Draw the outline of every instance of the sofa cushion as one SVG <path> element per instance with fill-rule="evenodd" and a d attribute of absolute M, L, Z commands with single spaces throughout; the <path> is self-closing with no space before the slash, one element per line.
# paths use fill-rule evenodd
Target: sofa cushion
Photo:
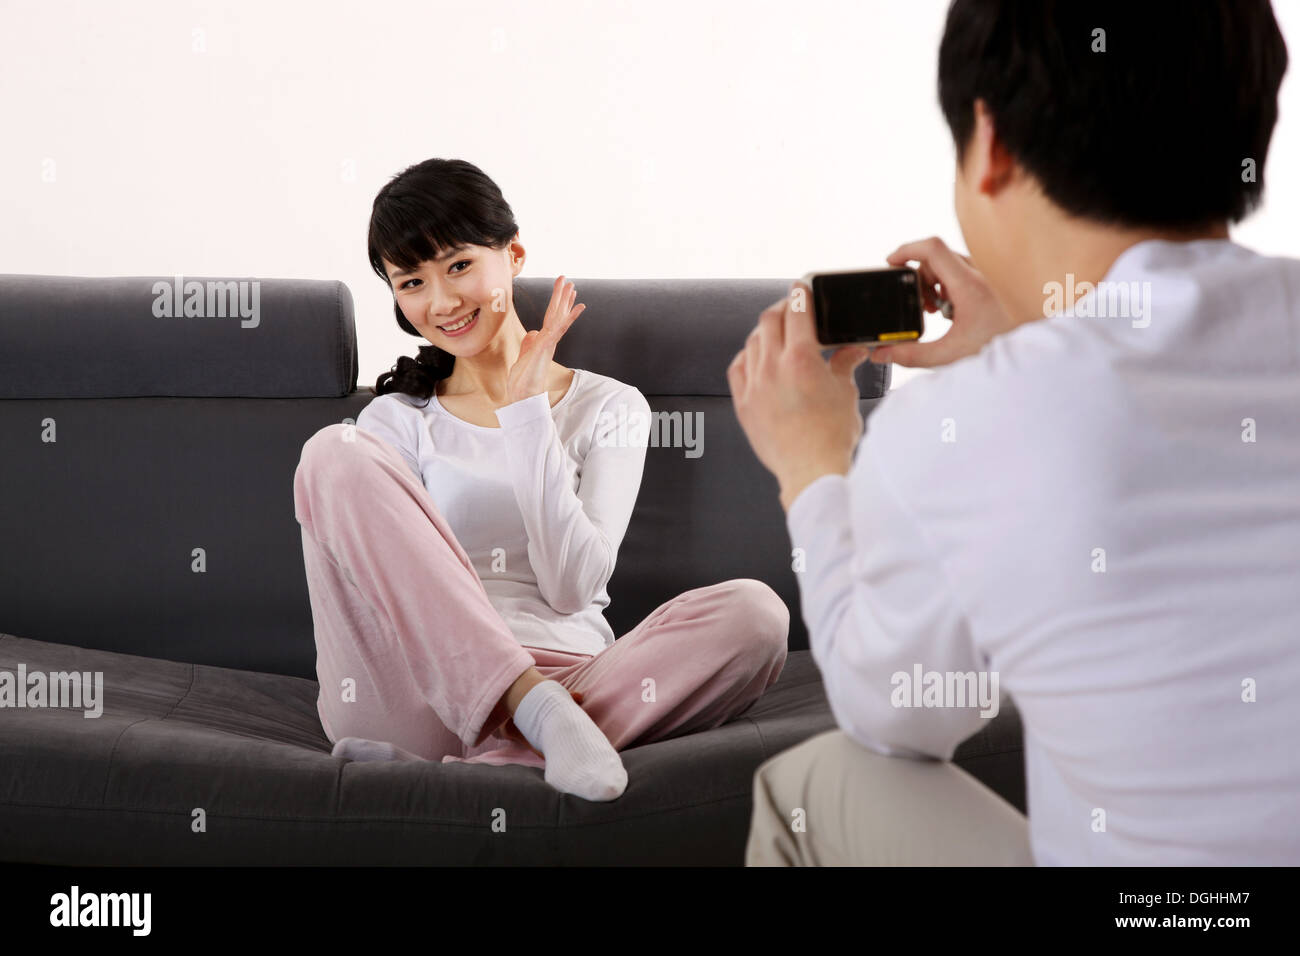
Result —
<path fill-rule="evenodd" d="M 0 274 L 0 396 L 19 399 L 90 399 L 151 396 L 182 397 L 316 398 L 346 396 L 353 391 L 359 367 L 351 291 L 341 281 L 246 277 L 147 276 L 97 277 Z"/>
<path fill-rule="evenodd" d="M 617 802 L 592 803 L 554 791 L 536 768 L 438 763 L 353 763 L 333 756 L 316 714 L 317 683 L 308 679 L 160 660 L 0 635 L 0 671 L 103 673 L 102 716 L 86 717 L 80 709 L 0 708 L 0 852 L 7 861 L 65 864 L 370 864 L 741 864 L 752 803 L 752 776 L 760 762 L 834 725 L 816 665 L 807 651 L 792 652 L 778 682 L 745 714 L 721 728 L 624 750 L 629 787 Z M 991 725 L 962 747 L 980 772 L 1002 782 L 1013 803 L 1020 757 L 1018 719 L 1008 706 Z"/>

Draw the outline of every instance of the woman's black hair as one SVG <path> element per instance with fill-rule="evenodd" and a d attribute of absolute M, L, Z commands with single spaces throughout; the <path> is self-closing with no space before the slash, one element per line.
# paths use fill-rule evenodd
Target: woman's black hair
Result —
<path fill-rule="evenodd" d="M 392 288 L 383 264 L 384 259 L 408 271 L 463 244 L 503 249 L 519 232 L 513 213 L 497 185 L 475 165 L 463 160 L 432 158 L 410 167 L 393 177 L 380 191 L 374 201 L 368 236 L 368 256 L 373 270 Z M 427 400 L 435 392 L 436 382 L 449 376 L 454 368 L 455 356 L 430 343 L 419 348 L 417 357 L 401 356 L 390 370 L 379 376 L 372 390 L 378 395 L 396 391 Z M 423 337 L 406 319 L 396 298 L 393 305 L 399 327 L 412 336 Z"/>

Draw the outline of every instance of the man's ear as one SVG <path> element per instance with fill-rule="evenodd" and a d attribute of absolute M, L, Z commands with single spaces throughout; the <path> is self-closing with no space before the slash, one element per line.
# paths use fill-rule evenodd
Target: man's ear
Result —
<path fill-rule="evenodd" d="M 998 137 L 993 118 L 982 98 L 974 102 L 975 122 L 966 158 L 969 180 L 980 194 L 994 197 L 1015 179 L 1018 171 L 1018 165 Z"/>

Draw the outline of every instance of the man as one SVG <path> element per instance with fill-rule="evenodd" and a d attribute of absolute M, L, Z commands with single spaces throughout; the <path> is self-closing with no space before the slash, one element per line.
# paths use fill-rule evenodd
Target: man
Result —
<path fill-rule="evenodd" d="M 1258 205 L 1287 52 L 1267 0 L 1151 4 L 954 0 L 939 53 L 939 99 L 957 147 L 955 205 L 969 260 L 933 239 L 900 247 L 889 263 L 919 262 L 930 312 L 939 294 L 953 303 L 953 326 L 941 340 L 876 349 L 872 360 L 942 368 L 887 395 L 862 430 L 852 372 L 865 352 L 844 347 L 822 362 L 803 288 L 765 312 L 728 371 L 737 414 L 757 456 L 778 478 L 792 542 L 807 564 L 798 575 L 803 614 L 839 730 L 815 737 L 759 767 L 748 864 L 1300 864 L 1300 459 L 1300 261 L 1259 256 L 1228 239 L 1228 227 Z M 1012 697 L 1024 722 L 1028 819 L 948 760 L 995 710 L 999 689 Z"/>

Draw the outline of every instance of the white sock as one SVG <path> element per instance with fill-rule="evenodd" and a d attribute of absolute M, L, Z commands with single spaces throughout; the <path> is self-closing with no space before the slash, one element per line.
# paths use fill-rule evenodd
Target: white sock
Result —
<path fill-rule="evenodd" d="M 424 759 L 391 743 L 354 737 L 340 738 L 333 746 L 332 756 L 344 757 L 352 761 L 362 762 L 369 761 L 396 761 L 421 760 Z"/>
<path fill-rule="evenodd" d="M 544 779 L 556 789 L 592 801 L 608 801 L 618 798 L 626 789 L 627 775 L 620 757 L 603 732 L 573 699 L 568 690 L 556 680 L 544 680 L 532 688 L 523 698 L 513 716 L 515 725 L 533 747 L 543 754 L 545 761 Z"/>

